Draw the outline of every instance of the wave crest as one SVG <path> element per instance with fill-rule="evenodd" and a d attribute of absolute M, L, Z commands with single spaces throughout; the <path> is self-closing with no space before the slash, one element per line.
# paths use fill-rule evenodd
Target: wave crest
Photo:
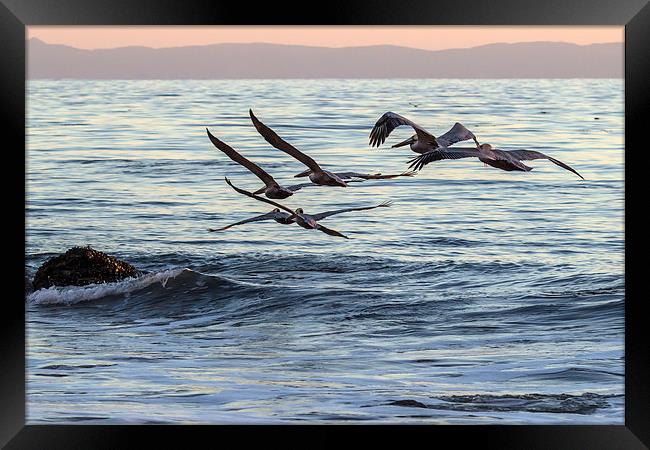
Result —
<path fill-rule="evenodd" d="M 158 283 L 165 287 L 168 281 L 189 270 L 184 268 L 178 268 L 164 270 L 160 272 L 151 273 L 135 278 L 129 278 L 118 282 L 86 285 L 86 286 L 51 287 L 46 289 L 41 289 L 28 295 L 26 299 L 27 303 L 35 305 L 70 305 L 82 302 L 95 300 L 114 295 L 121 295 L 126 294 L 143 289 L 151 285 Z"/>

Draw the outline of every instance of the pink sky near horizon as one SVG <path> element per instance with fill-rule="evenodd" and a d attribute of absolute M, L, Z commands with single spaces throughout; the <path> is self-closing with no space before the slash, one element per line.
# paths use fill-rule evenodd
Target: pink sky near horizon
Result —
<path fill-rule="evenodd" d="M 136 45 L 156 48 L 223 43 L 268 43 L 334 47 L 377 45 L 396 45 L 431 50 L 471 47 L 500 42 L 507 43 L 541 41 L 567 42 L 581 45 L 624 41 L 624 26 L 619 26 L 28 26 L 26 38 L 37 38 L 49 44 L 62 44 L 84 49 L 110 48 Z"/>

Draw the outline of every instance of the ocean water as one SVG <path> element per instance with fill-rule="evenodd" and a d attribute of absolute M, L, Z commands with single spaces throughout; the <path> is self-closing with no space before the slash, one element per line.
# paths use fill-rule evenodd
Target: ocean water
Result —
<path fill-rule="evenodd" d="M 441 80 L 29 81 L 27 86 L 26 261 L 30 277 L 47 258 L 79 245 L 88 245 L 128 261 L 148 273 L 143 278 L 106 285 L 42 290 L 27 296 L 27 423 L 375 423 L 470 424 L 624 424 L 624 113 L 622 80 Z M 215 234 L 206 230 L 269 211 L 272 207 L 235 193 L 223 180 L 226 175 L 238 186 L 255 191 L 262 182 L 210 145 L 205 127 L 287 185 L 306 167 L 268 144 L 254 131 L 247 109 L 329 170 L 401 173 L 415 154 L 407 148 L 389 148 L 412 134 L 412 129 L 399 127 L 380 149 L 368 147 L 368 133 L 384 111 L 402 113 L 438 136 L 460 120 L 482 141 L 503 149 L 538 149 L 576 168 L 585 180 L 544 160 L 526 162 L 535 169 L 528 173 L 499 171 L 472 159 L 431 163 L 415 177 L 354 183 L 347 187 L 309 187 L 280 203 L 313 212 L 394 201 L 391 207 L 329 217 L 322 223 L 351 237 L 347 240 L 275 222 L 248 224 Z"/>

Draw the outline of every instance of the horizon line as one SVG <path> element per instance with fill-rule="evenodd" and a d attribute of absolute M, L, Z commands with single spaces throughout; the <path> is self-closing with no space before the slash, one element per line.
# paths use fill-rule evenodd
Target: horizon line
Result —
<path fill-rule="evenodd" d="M 466 47 L 450 47 L 442 49 L 425 49 L 403 45 L 389 44 L 380 44 L 337 46 L 325 46 L 301 44 L 279 43 L 258 41 L 246 42 L 219 42 L 204 44 L 191 44 L 174 46 L 154 47 L 143 45 L 129 45 L 112 47 L 92 48 L 82 48 L 67 44 L 47 42 L 41 38 L 36 37 L 26 38 L 26 42 L 37 41 L 47 45 L 69 47 L 77 50 L 88 51 L 115 50 L 129 48 L 141 48 L 154 50 L 171 49 L 193 47 L 206 47 L 220 45 L 266 45 L 292 47 L 299 47 L 323 49 L 343 49 L 360 48 L 383 47 L 392 47 L 423 51 L 424 52 L 437 52 L 451 50 L 462 50 L 479 48 L 494 45 L 546 44 L 562 44 L 580 47 L 584 47 L 598 45 L 611 45 L 613 44 L 624 45 L 624 42 L 613 41 L 581 44 L 572 42 L 544 40 L 534 41 L 500 42 L 494 42 Z"/>

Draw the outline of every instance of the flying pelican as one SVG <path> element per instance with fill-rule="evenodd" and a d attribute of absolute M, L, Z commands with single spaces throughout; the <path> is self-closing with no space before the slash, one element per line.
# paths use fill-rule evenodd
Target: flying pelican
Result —
<path fill-rule="evenodd" d="M 486 164 L 507 171 L 529 171 L 533 169 L 520 162 L 526 160 L 546 159 L 561 167 L 574 173 L 584 180 L 584 179 L 579 173 L 569 166 L 558 160 L 539 152 L 530 150 L 512 150 L 506 151 L 493 148 L 490 144 L 483 144 L 475 148 L 441 148 L 432 150 L 410 160 L 411 165 L 409 167 L 420 171 L 424 166 L 431 162 L 446 159 L 458 159 L 462 158 L 475 157 Z"/>
<path fill-rule="evenodd" d="M 309 178 L 314 184 L 347 187 L 347 183 L 340 177 L 334 173 L 324 170 L 310 157 L 298 150 L 290 144 L 285 141 L 272 130 L 257 119 L 250 108 L 249 113 L 254 125 L 258 132 L 263 136 L 266 141 L 274 147 L 292 156 L 307 166 L 310 170 Z"/>
<path fill-rule="evenodd" d="M 208 228 L 208 231 L 212 232 L 223 231 L 235 226 L 241 225 L 246 223 L 262 221 L 269 220 L 274 220 L 281 224 L 289 224 L 294 223 L 294 219 L 289 219 L 292 215 L 288 213 L 282 211 L 278 208 L 274 208 L 271 212 L 253 217 L 228 225 L 218 229 Z"/>
<path fill-rule="evenodd" d="M 479 145 L 474 134 L 457 121 L 452 128 L 444 134 L 438 137 L 435 137 L 423 128 L 402 116 L 392 112 L 385 112 L 379 119 L 371 131 L 369 138 L 369 145 L 373 147 L 378 147 L 383 144 L 392 131 L 399 126 L 406 125 L 411 126 L 417 133 L 406 140 L 392 146 L 392 148 L 397 148 L 408 144 L 413 152 L 422 153 L 441 147 L 448 147 L 458 142 L 472 139 Z"/>
<path fill-rule="evenodd" d="M 209 130 L 206 128 L 207 133 L 209 138 L 214 145 L 216 147 L 228 156 L 230 159 L 246 168 L 253 173 L 265 183 L 266 186 L 254 192 L 258 194 L 264 193 L 268 198 L 279 199 L 283 199 L 292 195 L 296 191 L 311 184 L 312 183 L 301 184 L 285 187 L 281 186 L 265 171 L 257 165 L 240 154 L 228 145 L 211 134 Z"/>
<path fill-rule="evenodd" d="M 292 210 L 280 204 L 268 199 L 263 198 L 242 189 L 238 188 L 232 184 L 228 178 L 224 180 L 236 191 L 242 194 L 263 202 L 268 203 L 289 213 L 291 215 L 285 220 L 294 220 L 302 227 L 308 229 L 315 229 L 323 232 L 329 235 L 341 237 L 348 239 L 348 237 L 335 230 L 325 227 L 318 223 L 313 217 L 304 215 L 300 212 Z"/>
<path fill-rule="evenodd" d="M 371 179 L 383 179 L 394 178 L 402 176 L 413 176 L 417 173 L 413 171 L 395 175 L 369 174 L 350 172 L 334 173 L 323 169 L 311 158 L 300 151 L 282 139 L 272 130 L 258 119 L 250 109 L 249 111 L 250 117 L 256 129 L 265 139 L 269 143 L 276 148 L 285 152 L 292 156 L 306 165 L 308 169 L 294 176 L 297 177 L 304 177 L 308 176 L 313 183 L 323 185 L 347 186 L 347 183 Z M 359 178 L 354 181 L 353 178 Z"/>
<path fill-rule="evenodd" d="M 295 217 L 294 219 L 290 213 L 282 212 L 279 208 L 275 208 L 271 212 L 243 220 L 221 228 L 217 229 L 208 228 L 208 231 L 212 232 L 225 230 L 235 226 L 251 222 L 255 222 L 269 220 L 274 220 L 278 223 L 288 225 L 296 222 Z M 324 212 L 311 215 L 305 214 L 302 208 L 297 209 L 294 211 L 308 219 L 310 218 L 316 221 L 321 220 L 333 215 L 349 212 L 367 210 L 382 207 L 386 207 L 391 206 L 392 202 L 391 201 L 387 201 L 375 206 L 351 208 L 337 210 Z"/>

